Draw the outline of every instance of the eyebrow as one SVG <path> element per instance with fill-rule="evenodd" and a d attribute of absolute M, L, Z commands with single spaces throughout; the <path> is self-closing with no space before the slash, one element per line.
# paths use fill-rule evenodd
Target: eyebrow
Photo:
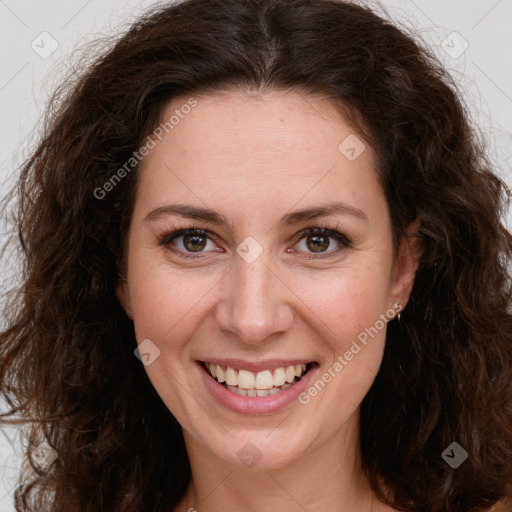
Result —
<path fill-rule="evenodd" d="M 340 202 L 335 202 L 295 211 L 288 213 L 281 218 L 278 224 L 278 227 L 290 226 L 308 220 L 336 215 L 343 216 L 352 216 L 367 222 L 368 218 L 363 211 L 353 206 Z M 197 206 L 181 204 L 172 204 L 159 207 L 148 213 L 144 219 L 144 223 L 158 220 L 165 216 L 174 215 L 192 219 L 201 220 L 232 229 L 232 223 L 223 215 L 210 209 Z"/>

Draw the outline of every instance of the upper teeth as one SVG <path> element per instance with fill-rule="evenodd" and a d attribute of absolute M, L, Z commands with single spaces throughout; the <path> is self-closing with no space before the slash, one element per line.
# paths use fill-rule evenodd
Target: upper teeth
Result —
<path fill-rule="evenodd" d="M 270 369 L 258 372 L 253 372 L 245 370 L 240 370 L 211 363 L 205 363 L 211 374 L 215 378 L 221 383 L 225 382 L 228 386 L 237 386 L 244 389 L 256 389 L 263 390 L 293 382 L 296 377 L 301 377 L 306 370 L 306 364 L 291 365 L 287 367 L 279 367 L 275 369 L 273 375 Z"/>

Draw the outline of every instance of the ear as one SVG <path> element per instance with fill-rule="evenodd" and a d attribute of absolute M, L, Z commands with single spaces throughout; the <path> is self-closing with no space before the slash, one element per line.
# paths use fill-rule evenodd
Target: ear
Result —
<path fill-rule="evenodd" d="M 398 302 L 403 309 L 406 305 L 409 299 L 413 286 L 416 272 L 419 264 L 419 260 L 423 250 L 423 245 L 420 238 L 417 234 L 419 226 L 419 219 L 408 225 L 405 236 L 402 239 L 399 246 L 398 253 L 393 266 L 391 287 L 390 292 L 392 303 Z"/>
<path fill-rule="evenodd" d="M 118 274 L 118 278 L 116 288 L 116 295 L 118 300 L 125 312 L 128 317 L 133 321 L 133 312 L 129 290 L 128 284 L 125 277 Z"/>

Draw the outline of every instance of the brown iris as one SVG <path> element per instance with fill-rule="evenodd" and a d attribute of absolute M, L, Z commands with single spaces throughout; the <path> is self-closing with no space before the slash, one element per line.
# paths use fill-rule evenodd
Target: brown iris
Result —
<path fill-rule="evenodd" d="M 322 235 L 309 235 L 306 240 L 308 247 L 314 251 L 312 252 L 321 252 L 322 250 L 326 250 L 329 246 L 329 237 Z M 308 245 L 310 241 L 312 241 L 312 245 Z"/>
<path fill-rule="evenodd" d="M 183 236 L 183 243 L 187 250 L 194 252 L 200 251 L 205 248 L 206 242 L 206 237 L 201 235 L 194 234 L 192 235 L 187 235 Z M 190 246 L 188 243 L 190 240 Z"/>

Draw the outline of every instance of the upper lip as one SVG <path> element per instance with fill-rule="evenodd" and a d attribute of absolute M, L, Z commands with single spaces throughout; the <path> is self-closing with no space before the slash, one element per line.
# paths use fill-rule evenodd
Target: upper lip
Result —
<path fill-rule="evenodd" d="M 202 362 L 215 364 L 241 370 L 246 370 L 256 372 L 266 370 L 272 370 L 276 368 L 283 367 L 294 366 L 300 364 L 314 363 L 314 361 L 310 359 L 269 359 L 262 361 L 250 361 L 239 359 L 227 358 L 217 358 L 213 357 L 211 358 L 207 358 L 200 360 Z"/>

